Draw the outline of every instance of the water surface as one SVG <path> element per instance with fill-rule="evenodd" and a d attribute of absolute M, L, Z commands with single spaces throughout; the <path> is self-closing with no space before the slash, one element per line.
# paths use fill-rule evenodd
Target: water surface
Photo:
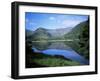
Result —
<path fill-rule="evenodd" d="M 45 54 L 55 56 L 53 55 L 58 55 L 63 56 L 67 59 L 69 59 L 73 61 L 79 62 L 81 64 L 89 64 L 89 61 L 82 56 L 80 56 L 82 55 L 78 53 L 70 47 L 63 42 L 59 41 L 61 42 L 41 42 L 35 43 L 37 42 L 33 43 L 33 44 L 32 48 L 34 52 L 42 53 Z"/>

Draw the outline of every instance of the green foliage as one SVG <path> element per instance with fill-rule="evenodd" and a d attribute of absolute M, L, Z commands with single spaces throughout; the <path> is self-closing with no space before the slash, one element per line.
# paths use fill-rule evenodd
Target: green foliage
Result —
<path fill-rule="evenodd" d="M 45 30 L 47 29 L 41 28 L 40 28 L 36 30 L 32 36 L 32 40 L 35 40 L 33 41 L 38 40 L 48 40 L 51 35 Z"/>
<path fill-rule="evenodd" d="M 80 35 L 79 36 L 80 42 L 79 40 L 80 47 L 79 51 L 82 53 L 85 58 L 89 59 L 89 21 L 85 22 L 87 23 L 84 27 L 84 28 Z"/>
<path fill-rule="evenodd" d="M 87 59 L 89 59 L 89 20 L 84 22 L 83 22 L 78 25 L 73 29 L 72 30 L 72 31 L 65 35 L 65 38 L 68 39 L 78 39 L 78 41 L 66 42 L 65 43 L 71 47 L 73 48 L 71 49 L 73 49 L 81 55 L 85 57 Z"/>
<path fill-rule="evenodd" d="M 78 39 L 79 36 L 81 32 L 84 28 L 84 27 L 86 24 L 86 22 L 82 22 L 79 24 L 74 28 L 67 34 L 65 34 L 65 38 L 68 39 Z"/>
<path fill-rule="evenodd" d="M 75 41 L 68 41 L 70 42 L 66 41 L 65 40 L 65 44 L 69 46 L 74 50 L 80 54 L 80 52 L 78 51 L 80 48 L 79 42 L 74 40 Z"/>
<path fill-rule="evenodd" d="M 75 61 L 72 61 L 63 57 L 64 56 L 57 55 L 53 56 L 44 54 L 37 53 L 33 53 L 33 52 L 30 46 L 26 45 L 26 67 L 50 67 L 63 66 L 74 66 L 79 65 L 81 64 Z"/>
<path fill-rule="evenodd" d="M 50 33 L 48 33 L 46 29 L 42 28 L 40 28 L 35 31 L 34 32 L 31 36 L 26 37 L 26 51 L 27 57 L 26 55 L 27 64 L 25 65 L 30 64 L 28 65 L 36 64 L 36 67 L 38 63 L 38 66 L 51 66 L 49 67 L 58 66 L 68 66 L 81 65 L 78 62 L 72 61 L 64 58 L 60 56 L 59 56 L 60 58 L 54 56 L 42 54 L 37 53 L 33 53 L 32 48 L 32 46 L 30 45 L 34 44 L 34 46 L 40 50 L 42 50 L 48 47 L 48 45 L 49 45 L 51 44 L 47 42 L 49 41 L 49 42 L 54 40 L 56 43 L 56 40 L 67 40 L 71 39 L 74 41 L 63 41 L 66 45 L 70 46 L 70 47 L 81 55 L 88 59 L 89 59 L 89 21 L 84 21 L 86 22 L 83 22 L 79 24 L 68 33 L 61 37 L 52 37 Z M 41 44 L 37 41 L 41 41 L 42 42 Z M 28 35 L 30 34 L 32 33 L 28 33 Z M 36 42 L 31 42 L 34 41 Z"/>
<path fill-rule="evenodd" d="M 36 59 L 32 59 L 30 60 L 31 62 L 35 62 L 36 63 L 44 66 L 49 66 L 49 67 L 56 67 L 56 66 L 76 66 L 76 65 L 80 65 L 80 63 L 74 61 L 66 60 L 62 58 L 57 58 L 52 56 L 45 56 L 43 55 L 43 56 L 41 56 L 42 58 L 36 58 Z M 44 58 L 43 57 L 44 56 Z M 39 56 L 40 57 L 40 56 Z M 46 57 L 46 58 L 45 58 Z"/>

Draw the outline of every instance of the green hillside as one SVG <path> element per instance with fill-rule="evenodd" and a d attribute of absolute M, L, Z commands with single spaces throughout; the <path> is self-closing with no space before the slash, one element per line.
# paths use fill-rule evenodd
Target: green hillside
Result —
<path fill-rule="evenodd" d="M 74 28 L 73 27 L 72 31 L 65 35 L 65 38 L 68 39 L 73 39 L 74 41 L 70 43 L 65 42 L 67 43 L 66 44 L 73 48 L 73 49 L 81 55 L 85 57 L 87 59 L 89 59 L 89 20 L 84 22 L 83 22 L 79 24 Z M 75 39 L 78 39 L 78 41 L 75 41 Z"/>
<path fill-rule="evenodd" d="M 79 37 L 80 42 L 79 40 L 80 48 L 78 51 L 86 58 L 89 59 L 89 21 L 88 19 L 87 23 L 82 31 L 79 36 Z"/>
<path fill-rule="evenodd" d="M 78 39 L 80 34 L 86 25 L 88 23 L 85 21 L 86 22 L 82 22 L 75 27 L 67 34 L 66 33 L 64 37 L 68 39 Z"/>
<path fill-rule="evenodd" d="M 33 67 L 51 67 L 64 66 L 74 66 L 81 65 L 79 62 L 73 61 L 62 56 L 58 55 L 53 56 L 51 55 L 42 54 L 33 52 L 31 48 L 30 47 L 26 45 L 26 67 L 30 68 Z"/>
<path fill-rule="evenodd" d="M 37 40 L 48 40 L 51 35 L 45 30 L 47 29 L 42 28 L 38 28 L 34 33 L 32 36 L 32 40 L 36 41 Z"/>
<path fill-rule="evenodd" d="M 28 37 L 32 35 L 33 35 L 33 31 L 29 30 L 26 29 L 25 34 L 26 32 L 26 37 Z"/>

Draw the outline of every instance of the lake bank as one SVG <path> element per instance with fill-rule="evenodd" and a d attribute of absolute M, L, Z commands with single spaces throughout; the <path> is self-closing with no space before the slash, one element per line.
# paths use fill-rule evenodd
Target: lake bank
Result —
<path fill-rule="evenodd" d="M 31 41 L 34 42 L 61 42 L 70 41 L 68 42 L 73 41 L 78 41 L 78 39 L 73 39 L 75 40 L 69 39 L 65 40 L 43 40 Z"/>

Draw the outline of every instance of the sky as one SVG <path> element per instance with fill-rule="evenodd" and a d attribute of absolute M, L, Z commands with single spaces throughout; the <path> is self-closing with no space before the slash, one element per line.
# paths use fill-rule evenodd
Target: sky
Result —
<path fill-rule="evenodd" d="M 25 12 L 25 27 L 26 29 L 34 31 L 38 28 L 53 29 L 57 29 L 70 27 L 74 27 L 81 22 L 85 21 L 89 18 L 88 17 L 87 15 L 81 15 L 67 14 L 62 14 L 48 13 L 39 13 L 29 12 Z"/>

